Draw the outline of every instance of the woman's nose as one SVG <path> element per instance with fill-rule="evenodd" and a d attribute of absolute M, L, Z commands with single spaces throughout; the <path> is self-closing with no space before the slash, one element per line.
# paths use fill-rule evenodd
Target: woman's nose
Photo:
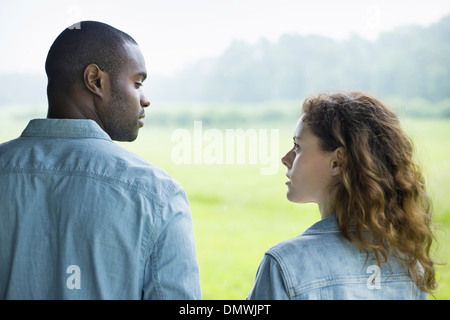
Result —
<path fill-rule="evenodd" d="M 292 149 L 286 153 L 281 159 L 282 163 L 288 168 L 291 168 L 292 162 L 292 157 L 293 151 Z"/>

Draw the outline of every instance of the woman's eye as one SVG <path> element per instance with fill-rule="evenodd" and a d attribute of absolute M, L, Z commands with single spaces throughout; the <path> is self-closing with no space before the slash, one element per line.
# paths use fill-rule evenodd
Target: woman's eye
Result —
<path fill-rule="evenodd" d="M 143 83 L 141 82 L 135 82 L 136 86 L 141 87 L 143 86 Z"/>
<path fill-rule="evenodd" d="M 294 152 L 298 152 L 301 151 L 301 147 L 296 143 L 294 143 L 294 149 L 293 147 L 294 151 Z"/>

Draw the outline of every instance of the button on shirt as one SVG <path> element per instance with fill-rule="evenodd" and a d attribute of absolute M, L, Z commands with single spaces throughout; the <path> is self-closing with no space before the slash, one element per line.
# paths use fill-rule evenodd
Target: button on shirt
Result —
<path fill-rule="evenodd" d="M 183 187 L 164 171 L 119 146 L 92 120 L 56 119 L 38 119 L 30 121 L 20 138 L 0 144 L 0 298 L 5 299 L 201 299 L 198 263 L 196 257 L 192 220 L 188 201 Z"/>
<path fill-rule="evenodd" d="M 335 215 L 334 214 L 316 223 L 299 236 L 276 245 L 267 251 L 258 269 L 254 286 L 247 299 L 260 300 L 278 300 L 331 299 L 335 300 L 346 299 L 427 299 L 427 294 L 421 291 L 410 278 L 407 270 L 401 261 L 393 257 L 388 258 L 388 263 L 382 264 L 380 269 L 372 255 L 367 256 L 365 252 L 359 250 L 340 233 Z"/>

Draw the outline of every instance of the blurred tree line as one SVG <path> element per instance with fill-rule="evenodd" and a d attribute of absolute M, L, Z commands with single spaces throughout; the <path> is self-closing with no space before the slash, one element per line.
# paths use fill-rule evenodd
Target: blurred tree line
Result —
<path fill-rule="evenodd" d="M 253 44 L 236 40 L 218 57 L 200 60 L 169 77 L 151 75 L 144 89 L 152 102 L 200 104 L 238 106 L 244 104 L 258 104 L 263 106 L 272 101 L 295 101 L 300 104 L 306 97 L 322 91 L 349 90 L 363 90 L 389 100 L 412 116 L 427 116 L 450 117 L 450 15 L 427 27 L 413 26 L 406 26 L 381 34 L 376 41 L 370 41 L 354 35 L 345 40 L 337 41 L 326 37 L 314 35 L 303 36 L 296 34 L 285 34 L 275 42 L 270 42 L 264 38 Z M 15 103 L 46 103 L 46 75 L 0 75 L 0 105 Z"/>
<path fill-rule="evenodd" d="M 439 116 L 443 113 L 450 117 L 450 15 L 429 27 L 411 26 L 402 27 L 380 35 L 377 41 L 370 41 L 354 35 L 345 40 L 336 41 L 326 37 L 312 35 L 284 34 L 274 44 L 263 38 L 254 44 L 236 40 L 218 58 L 202 60 L 186 68 L 175 77 L 155 80 L 152 84 L 154 94 L 164 100 L 243 103 L 282 100 L 302 100 L 307 96 L 321 91 L 346 90 L 363 90 L 384 97 L 388 97 L 399 103 L 407 103 L 415 115 L 432 113 L 431 108 L 439 108 Z"/>

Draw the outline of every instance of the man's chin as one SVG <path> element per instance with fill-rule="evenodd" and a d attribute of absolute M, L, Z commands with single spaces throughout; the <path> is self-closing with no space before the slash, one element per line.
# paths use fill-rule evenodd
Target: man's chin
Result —
<path fill-rule="evenodd" d="M 128 133 L 123 133 L 117 134 L 117 133 L 113 135 L 110 134 L 110 136 L 113 141 L 124 142 L 132 142 L 136 140 L 138 136 L 138 129 L 132 132 Z"/>
<path fill-rule="evenodd" d="M 137 134 L 134 136 L 126 138 L 122 138 L 112 139 L 112 140 L 120 142 L 132 142 L 136 140 L 138 136 Z"/>

